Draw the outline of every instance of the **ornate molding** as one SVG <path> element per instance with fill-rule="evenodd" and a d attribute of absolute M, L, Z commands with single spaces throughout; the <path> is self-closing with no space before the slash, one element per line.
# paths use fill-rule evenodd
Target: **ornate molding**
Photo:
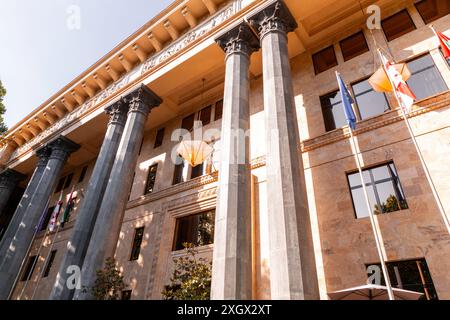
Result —
<path fill-rule="evenodd" d="M 119 125 L 124 126 L 126 122 L 128 110 L 129 110 L 128 105 L 122 98 L 121 99 L 113 104 L 105 108 L 105 111 L 109 116 L 110 117 L 108 125 Z"/>
<path fill-rule="evenodd" d="M 18 183 L 25 179 L 27 177 L 26 176 L 14 170 L 10 169 L 7 169 L 1 173 L 0 174 L 0 188 L 6 188 L 11 189 L 16 187 Z"/>
<path fill-rule="evenodd" d="M 51 153 L 51 149 L 47 144 L 36 151 L 36 154 L 39 159 L 37 164 L 37 168 L 38 167 L 46 166 L 50 157 Z"/>
<path fill-rule="evenodd" d="M 150 111 L 154 108 L 159 106 L 162 102 L 162 99 L 146 86 L 142 84 L 139 88 L 134 91 L 123 98 L 128 105 L 129 109 L 128 113 L 137 113 L 135 112 L 141 113 L 147 116 Z"/>
<path fill-rule="evenodd" d="M 67 138 L 62 136 L 60 136 L 48 144 L 51 150 L 51 154 L 49 160 L 54 159 L 60 160 L 64 162 L 65 162 L 70 155 L 72 153 L 76 151 L 80 148 L 80 146 Z"/>
<path fill-rule="evenodd" d="M 235 27 L 231 30 L 220 36 L 216 40 L 217 44 L 223 49 L 227 57 L 233 54 L 243 54 L 248 57 L 254 52 L 258 51 L 260 48 L 260 44 L 258 39 L 251 30 L 249 26 L 244 22 Z"/>
<path fill-rule="evenodd" d="M 252 16 L 248 19 L 251 25 L 257 30 L 260 37 L 262 39 L 268 34 L 274 32 L 278 32 L 287 35 L 287 33 L 291 32 L 298 28 L 298 24 L 286 5 L 283 0 L 278 0 L 264 9 L 258 13 Z"/>

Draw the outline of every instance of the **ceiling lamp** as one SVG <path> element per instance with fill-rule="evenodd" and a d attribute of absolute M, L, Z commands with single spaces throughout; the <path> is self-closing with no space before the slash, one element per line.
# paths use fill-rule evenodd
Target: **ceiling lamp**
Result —
<path fill-rule="evenodd" d="M 210 145 L 204 141 L 198 141 L 194 140 L 192 141 L 181 141 L 177 149 L 178 154 L 185 160 L 193 167 L 195 167 L 203 163 L 212 153 L 214 149 Z"/>
<path fill-rule="evenodd" d="M 375 91 L 380 92 L 393 92 L 393 89 L 389 79 L 382 65 L 372 76 L 368 81 Z M 397 71 L 401 74 L 404 81 L 407 81 L 411 77 L 411 73 L 408 68 L 406 63 L 402 63 L 400 64 L 395 64 L 394 66 Z"/>

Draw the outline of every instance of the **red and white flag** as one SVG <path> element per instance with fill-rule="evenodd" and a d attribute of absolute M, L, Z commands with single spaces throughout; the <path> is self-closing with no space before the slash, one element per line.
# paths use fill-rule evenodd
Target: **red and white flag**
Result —
<path fill-rule="evenodd" d="M 60 197 L 53 211 L 48 228 L 50 232 L 53 232 L 56 228 L 58 219 L 63 203 L 62 199 L 63 195 L 61 191 Z"/>
<path fill-rule="evenodd" d="M 380 52 L 381 60 L 382 58 L 383 65 L 386 71 L 387 75 L 394 86 L 393 90 L 394 90 L 404 111 L 408 114 L 410 112 L 416 98 L 416 97 L 407 84 L 401 75 L 394 66 L 394 63 L 390 61 Z"/>

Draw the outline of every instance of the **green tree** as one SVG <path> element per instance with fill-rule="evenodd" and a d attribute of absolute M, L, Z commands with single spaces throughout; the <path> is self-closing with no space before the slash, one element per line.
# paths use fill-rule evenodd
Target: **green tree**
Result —
<path fill-rule="evenodd" d="M 8 129 L 4 121 L 3 115 L 5 114 L 6 110 L 6 108 L 3 102 L 4 97 L 5 97 L 7 92 L 2 83 L 0 79 L 0 135 L 3 135 Z"/>
<path fill-rule="evenodd" d="M 170 285 L 166 286 L 162 294 L 165 300 L 209 300 L 210 296 L 211 286 L 212 264 L 203 258 L 197 258 L 198 253 L 192 244 L 184 243 L 184 245 L 186 252 L 186 256 L 174 259 L 175 268 L 172 276 Z"/>
<path fill-rule="evenodd" d="M 97 278 L 95 284 L 91 289 L 92 294 L 96 300 L 120 300 L 122 290 L 126 287 L 123 276 L 120 273 L 116 266 L 116 261 L 112 258 L 105 259 L 106 260 L 104 269 L 97 271 Z"/>

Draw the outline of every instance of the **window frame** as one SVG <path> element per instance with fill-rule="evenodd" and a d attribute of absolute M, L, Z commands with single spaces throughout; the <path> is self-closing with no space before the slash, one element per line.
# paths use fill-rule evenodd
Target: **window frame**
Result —
<path fill-rule="evenodd" d="M 312 60 L 315 73 L 316 76 L 333 68 L 338 66 L 339 64 L 337 57 L 336 52 L 334 45 L 330 45 L 312 54 Z M 314 58 L 320 55 L 321 54 L 331 49 L 332 51 L 334 56 L 335 62 L 335 64 L 331 66 L 330 66 L 326 69 L 319 72 L 316 63 L 316 59 Z"/>
<path fill-rule="evenodd" d="M 145 184 L 144 195 L 147 195 L 153 193 L 155 188 L 157 175 L 158 169 L 158 163 L 155 163 L 148 167 L 146 183 Z M 150 175 L 153 174 L 152 169 L 156 169 L 154 171 L 154 177 L 151 181 L 150 177 L 151 179 Z M 149 192 L 150 183 L 153 183 L 151 192 L 150 190 Z"/>
<path fill-rule="evenodd" d="M 339 41 L 339 45 L 344 61 L 345 62 L 349 61 L 355 58 L 368 52 L 370 52 L 370 48 L 368 44 L 367 39 L 363 31 L 364 30 L 361 30 Z M 343 42 L 348 41 L 353 38 L 358 36 L 361 35 L 363 36 L 365 46 L 367 49 L 366 51 L 357 53 L 357 54 L 346 58 L 346 57 L 344 54 L 343 46 Z"/>
<path fill-rule="evenodd" d="M 215 208 L 213 209 L 205 210 L 200 212 L 186 215 L 178 217 L 175 220 L 175 225 L 173 237 L 172 248 L 172 252 L 175 252 L 183 250 L 183 248 L 179 248 L 178 245 L 179 239 L 180 221 L 184 219 L 191 218 L 205 214 L 212 213 L 213 215 L 213 222 L 212 220 L 213 228 L 212 233 L 211 238 L 212 236 L 212 242 L 208 244 L 200 245 L 193 243 L 194 247 L 196 248 L 200 248 L 205 246 L 214 245 L 215 224 L 216 213 L 216 209 Z"/>
<path fill-rule="evenodd" d="M 32 256 L 28 256 L 26 266 L 20 278 L 21 279 L 20 282 L 26 282 L 31 280 L 34 272 L 39 260 L 40 256 L 38 255 L 34 255 Z"/>
<path fill-rule="evenodd" d="M 78 183 L 82 183 L 84 180 L 86 176 L 89 166 L 87 165 L 83 167 L 80 173 L 79 180 L 78 178 Z"/>
<path fill-rule="evenodd" d="M 56 256 L 57 250 L 52 250 L 45 264 L 44 271 L 42 275 L 42 278 L 46 278 L 50 275 L 51 269 L 52 267 Z"/>
<path fill-rule="evenodd" d="M 411 32 L 418 29 L 415 23 L 407 9 L 405 8 L 381 20 L 381 28 L 385 37 L 387 42 L 391 42 Z M 386 35 L 385 27 L 382 25 L 387 22 L 386 21 L 391 19 L 405 13 L 406 13 L 409 19 L 409 21 L 413 27 L 413 29 L 406 32 L 399 34 L 401 35 L 395 35 L 393 38 L 392 36 L 388 37 L 387 33 Z"/>
<path fill-rule="evenodd" d="M 144 238 L 145 232 L 145 225 L 141 227 L 135 228 L 134 236 L 132 241 L 131 250 L 130 254 L 129 261 L 137 261 L 139 258 L 141 251 L 142 246 L 142 242 Z"/>
<path fill-rule="evenodd" d="M 359 80 L 353 81 L 355 82 L 350 83 L 349 88 L 350 91 L 353 99 L 354 99 L 354 111 L 357 117 L 357 122 L 362 121 L 364 121 L 371 118 L 371 117 L 375 117 L 383 114 L 389 111 L 393 110 L 393 109 L 386 93 L 376 92 L 372 87 L 372 91 L 383 95 L 385 100 L 388 107 L 388 109 L 378 115 L 373 116 L 366 118 L 363 119 L 360 109 L 361 111 L 360 105 L 357 100 L 357 96 L 354 90 L 354 86 L 363 82 L 369 81 L 370 77 L 366 77 Z M 371 91 L 367 91 L 365 93 L 369 92 Z"/>
<path fill-rule="evenodd" d="M 165 127 L 162 127 L 157 130 L 155 138 L 154 146 L 153 148 L 155 149 L 161 146 L 163 146 L 162 145 L 164 141 L 165 131 Z"/>
<path fill-rule="evenodd" d="M 425 24 L 427 25 L 433 22 L 446 16 L 447 14 L 440 17 L 434 18 L 433 17 L 430 21 L 426 21 L 423 14 L 419 8 L 420 4 L 428 0 L 422 0 L 415 3 L 414 2 L 414 6 L 417 11 Z"/>

